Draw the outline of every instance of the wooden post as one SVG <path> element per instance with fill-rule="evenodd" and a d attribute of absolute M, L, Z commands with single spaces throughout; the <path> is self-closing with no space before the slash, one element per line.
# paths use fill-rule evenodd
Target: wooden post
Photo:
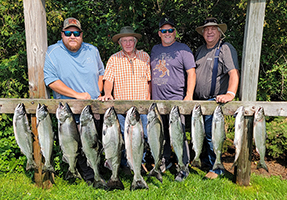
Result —
<path fill-rule="evenodd" d="M 240 97 L 241 101 L 256 101 L 258 80 L 259 68 L 261 51 L 261 47 L 263 31 L 263 27 L 265 14 L 265 10 L 266 0 L 248 0 L 247 14 L 246 19 L 242 61 L 241 72 L 241 78 Z M 236 182 L 240 185 L 248 186 L 250 181 L 251 159 L 252 146 L 253 128 L 253 117 L 245 117 L 245 126 L 243 145 L 239 159 L 239 162 L 235 172 L 236 176 Z"/>
<path fill-rule="evenodd" d="M 46 98 L 48 97 L 46 89 L 44 82 L 44 75 L 43 70 L 45 58 L 45 54 L 47 49 L 47 36 L 46 19 L 45 4 L 45 0 L 23 0 L 24 10 L 25 27 L 26 39 L 27 57 L 28 67 L 29 89 L 30 94 L 30 98 Z M 33 144 L 34 156 L 35 161 L 40 170 L 35 171 L 35 181 L 37 186 L 43 187 L 41 164 L 42 162 L 42 156 L 40 152 L 40 148 L 38 140 L 38 133 L 36 127 L 36 117 L 34 113 L 31 116 L 32 127 L 32 131 L 35 136 L 35 140 Z M 51 184 L 44 183 L 46 186 Z"/>

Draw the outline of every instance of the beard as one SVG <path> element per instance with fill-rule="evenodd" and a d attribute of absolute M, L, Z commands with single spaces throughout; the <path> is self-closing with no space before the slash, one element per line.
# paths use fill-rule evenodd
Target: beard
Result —
<path fill-rule="evenodd" d="M 75 52 L 79 50 L 81 46 L 82 42 L 82 38 L 77 38 L 77 40 L 73 39 L 75 40 L 70 39 L 66 40 L 63 40 L 63 42 L 67 49 L 73 52 Z M 69 42 L 72 41 L 76 42 L 76 44 L 70 45 Z"/>

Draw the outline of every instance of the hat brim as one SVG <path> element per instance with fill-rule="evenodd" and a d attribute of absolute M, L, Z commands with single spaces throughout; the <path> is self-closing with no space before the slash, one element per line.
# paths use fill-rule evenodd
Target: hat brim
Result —
<path fill-rule="evenodd" d="M 223 33 L 225 33 L 227 29 L 227 25 L 225 23 L 223 24 L 212 23 L 208 23 L 204 25 L 196 28 L 196 30 L 201 36 L 203 33 L 203 31 L 202 31 L 205 27 L 212 26 L 217 26 L 221 29 Z"/>
<path fill-rule="evenodd" d="M 119 41 L 118 40 L 122 37 L 127 37 L 132 36 L 137 38 L 138 40 L 141 39 L 142 35 L 137 33 L 119 33 L 121 34 L 117 34 L 112 37 L 112 41 L 115 43 Z"/>

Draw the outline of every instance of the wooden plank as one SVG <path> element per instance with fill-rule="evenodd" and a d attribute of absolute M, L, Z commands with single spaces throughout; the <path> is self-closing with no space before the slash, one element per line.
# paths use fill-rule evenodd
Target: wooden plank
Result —
<path fill-rule="evenodd" d="M 44 83 L 44 73 L 43 71 L 45 59 L 45 54 L 48 46 L 47 41 L 46 13 L 45 10 L 45 0 L 23 0 L 24 11 L 25 27 L 26 40 L 27 56 L 28 70 L 29 86 L 29 90 L 30 98 L 48 98 L 46 87 Z M 35 113 L 31 115 L 32 126 L 32 130 L 36 140 L 35 140 L 33 144 L 34 158 L 39 170 L 35 172 L 35 182 L 38 187 L 43 187 L 42 174 L 42 157 L 40 153 L 40 147 L 37 139 L 38 137 L 38 133 L 36 127 L 36 118 Z M 51 183 L 45 183 L 46 186 L 51 186 Z M 51 182 L 48 179 L 47 182 Z"/>
<path fill-rule="evenodd" d="M 266 0 L 248 0 L 244 39 L 242 58 L 241 75 L 240 98 L 242 101 L 256 101 L 257 91 L 259 70 L 261 50 L 262 37 L 263 33 L 263 28 L 265 13 Z M 236 182 L 240 185 L 248 186 L 250 181 L 251 156 L 253 129 L 252 125 L 253 117 L 245 117 L 246 127 L 244 133 L 243 144 L 244 146 L 241 151 L 239 158 L 239 163 L 237 168 L 236 177 Z M 267 115 L 274 116 L 280 116 L 281 111 L 285 108 L 283 106 L 271 114 Z M 271 109 L 274 111 L 275 107 L 269 107 L 269 111 L 266 107 L 263 108 L 268 110 L 267 113 L 269 113 Z M 255 105 L 259 105 L 256 102 Z"/>
<path fill-rule="evenodd" d="M 261 48 L 263 32 L 263 27 L 265 14 L 265 10 L 266 0 L 248 0 L 247 14 L 246 19 L 244 38 L 242 57 L 241 75 L 240 96 L 241 101 L 256 101 L 258 81 L 259 70 L 260 62 Z"/>
<path fill-rule="evenodd" d="M 63 99 L 10 99 L 0 98 L 0 113 L 14 113 L 14 110 L 18 103 L 24 103 L 28 114 L 35 114 L 38 103 L 44 104 L 48 107 L 50 114 L 55 114 L 57 108 L 59 103 L 60 102 L 69 104 L 74 114 L 80 114 L 83 108 L 87 105 L 92 105 L 92 111 L 95 113 L 103 114 L 109 107 L 114 106 L 118 114 L 119 113 L 125 113 L 130 107 L 135 106 L 137 107 L 140 113 L 146 114 L 150 105 L 154 102 L 157 103 L 159 110 L 161 114 L 169 114 L 171 108 L 175 105 L 179 106 L 181 113 L 185 115 L 190 115 L 195 104 L 201 104 L 203 114 L 206 115 L 212 114 L 215 108 L 218 104 L 213 101 L 183 101 L 171 100 L 167 101 L 161 100 L 137 100 L 133 101 L 123 100 L 118 100 L 103 102 L 96 100 L 85 100 Z M 260 106 L 264 108 L 265 114 L 267 116 L 287 116 L 287 102 L 276 102 L 254 101 L 255 102 L 247 101 L 233 101 L 226 104 L 222 105 L 224 115 L 233 115 L 237 108 L 242 105 L 245 107 L 245 116 L 252 116 L 254 113 Z"/>

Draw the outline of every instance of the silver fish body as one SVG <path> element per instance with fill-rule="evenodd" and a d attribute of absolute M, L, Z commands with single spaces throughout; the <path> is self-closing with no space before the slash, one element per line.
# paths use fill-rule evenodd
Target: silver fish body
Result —
<path fill-rule="evenodd" d="M 147 118 L 148 122 L 147 125 L 147 129 L 148 141 L 154 161 L 155 165 L 153 169 L 150 171 L 149 176 L 155 176 L 161 183 L 162 181 L 162 177 L 160 168 L 161 160 L 163 154 L 164 144 L 164 131 L 162 119 L 157 107 L 156 103 L 153 103 L 149 108 Z"/>
<path fill-rule="evenodd" d="M 78 131 L 76 123 L 74 119 L 73 114 L 68 104 L 67 103 L 63 106 L 60 102 L 56 112 L 56 116 L 58 120 L 58 134 L 60 146 L 62 150 L 63 154 L 63 161 L 67 162 L 69 164 L 69 168 L 65 178 L 67 179 L 72 178 L 81 178 L 81 177 L 77 169 L 76 170 L 76 165 L 78 153 L 79 144 L 80 140 Z"/>
<path fill-rule="evenodd" d="M 88 166 L 89 166 L 93 169 L 94 173 L 94 181 L 93 186 L 96 188 L 105 188 L 106 184 L 104 180 L 100 177 L 98 166 L 100 162 L 100 149 L 98 139 L 98 134 L 93 116 L 90 105 L 86 105 L 88 106 L 85 106 L 81 113 L 80 118 L 80 136 L 82 145 L 82 149 L 85 155 L 86 155 Z"/>
<path fill-rule="evenodd" d="M 266 140 L 267 136 L 266 131 L 266 123 L 265 118 L 264 111 L 263 107 L 259 107 L 255 113 L 254 116 L 253 131 L 255 144 L 256 146 L 256 150 L 259 154 L 260 156 L 260 160 L 257 166 L 257 168 L 264 168 L 268 173 L 268 168 L 264 160 L 266 149 Z"/>
<path fill-rule="evenodd" d="M 141 175 L 141 166 L 144 148 L 144 137 L 143 126 L 140 117 L 140 115 L 137 110 L 136 107 L 131 107 L 128 111 L 126 115 L 124 131 L 124 137 L 126 153 L 127 160 L 130 167 L 133 170 L 134 174 L 133 181 L 131 186 L 131 190 L 140 189 L 148 189 L 148 187 L 145 181 Z"/>
<path fill-rule="evenodd" d="M 199 105 L 195 105 L 193 109 L 191 121 L 191 132 L 193 149 L 195 153 L 195 156 L 192 162 L 192 165 L 195 166 L 201 167 L 201 164 L 200 155 L 202 151 L 203 144 L 205 136 L 205 131 L 204 122 L 201 110 L 201 106 Z"/>
<path fill-rule="evenodd" d="M 120 128 L 120 125 L 114 107 L 111 107 L 106 110 L 104 117 L 102 135 L 102 142 L 105 154 L 106 164 L 105 162 L 106 167 L 112 170 L 112 174 L 109 181 L 107 183 L 107 187 L 111 190 L 115 189 L 119 189 L 123 190 L 124 186 L 120 179 L 119 180 L 118 172 L 121 160 L 121 154 L 123 147 L 124 144 Z"/>
<path fill-rule="evenodd" d="M 170 112 L 169 119 L 169 131 L 171 144 L 174 150 L 178 160 L 179 171 L 180 170 L 186 171 L 186 168 L 183 162 L 183 152 L 184 138 L 184 134 L 181 119 L 179 110 L 178 106 L 174 106 Z"/>
<path fill-rule="evenodd" d="M 48 111 L 46 105 L 44 105 L 38 104 L 36 111 L 37 124 L 37 128 L 39 141 L 41 152 L 44 158 L 45 158 L 45 162 L 43 168 L 42 167 L 43 172 L 51 172 L 55 173 L 55 171 L 52 165 L 51 164 L 51 159 L 54 142 L 54 133 L 52 129 L 52 122 Z"/>
<path fill-rule="evenodd" d="M 213 149 L 216 155 L 216 159 L 214 164 L 213 166 L 213 170 L 217 169 L 221 169 L 224 170 L 224 167 L 221 161 L 222 149 L 224 141 L 226 137 L 225 136 L 224 118 L 221 107 L 222 106 L 218 105 L 215 110 L 213 115 L 212 126 L 212 137 Z"/>
<path fill-rule="evenodd" d="M 245 111 L 243 106 L 241 106 L 236 110 L 235 115 L 236 115 L 235 122 L 235 128 L 234 143 L 236 150 L 235 159 L 233 164 L 231 168 L 236 165 L 237 165 L 238 160 L 242 147 L 243 143 L 244 125 L 244 113 Z"/>
<path fill-rule="evenodd" d="M 15 138 L 18 145 L 22 153 L 27 157 L 27 161 L 26 170 L 33 169 L 31 168 L 36 168 L 36 163 L 34 162 L 33 155 L 33 144 L 32 133 L 29 126 L 29 122 L 26 113 L 25 108 L 23 103 L 19 103 L 16 107 L 14 112 L 13 121 L 13 126 Z"/>

